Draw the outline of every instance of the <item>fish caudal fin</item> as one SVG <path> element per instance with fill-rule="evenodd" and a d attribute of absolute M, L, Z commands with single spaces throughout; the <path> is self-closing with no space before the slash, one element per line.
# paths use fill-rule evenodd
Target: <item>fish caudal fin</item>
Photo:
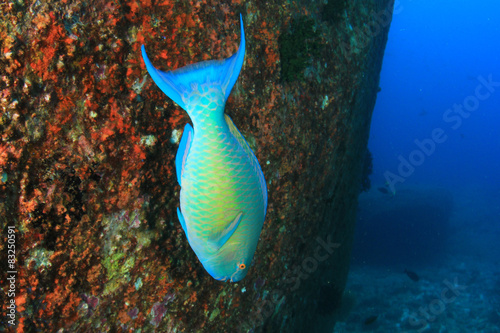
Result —
<path fill-rule="evenodd" d="M 241 13 L 240 15 L 241 41 L 237 53 L 224 60 L 218 60 L 206 61 L 189 65 L 172 71 L 163 72 L 155 68 L 150 61 L 146 53 L 144 45 L 141 46 L 143 60 L 149 73 L 154 81 L 161 90 L 175 102 L 185 110 L 188 102 L 190 94 L 197 85 L 208 83 L 214 86 L 219 86 L 226 100 L 228 97 L 239 75 L 243 63 L 245 51 L 245 41 L 243 23 Z"/>

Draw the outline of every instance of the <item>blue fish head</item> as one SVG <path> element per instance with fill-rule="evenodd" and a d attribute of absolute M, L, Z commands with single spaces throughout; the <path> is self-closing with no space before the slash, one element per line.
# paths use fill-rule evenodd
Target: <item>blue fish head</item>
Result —
<path fill-rule="evenodd" d="M 235 282 L 242 280 L 248 272 L 255 250 L 244 246 L 241 246 L 238 250 L 230 249 L 222 249 L 212 256 L 205 259 L 199 258 L 205 269 L 214 279 L 222 281 Z"/>

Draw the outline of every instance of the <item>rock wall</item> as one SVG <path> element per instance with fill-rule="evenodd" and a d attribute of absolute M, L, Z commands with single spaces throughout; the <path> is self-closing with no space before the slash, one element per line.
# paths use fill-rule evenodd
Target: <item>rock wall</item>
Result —
<path fill-rule="evenodd" d="M 16 263 L 8 267 L 7 242 L 0 242 L 0 264 L 3 272 L 15 267 L 16 327 L 7 325 L 11 331 L 108 332 L 154 331 L 161 332 L 331 332 L 334 322 L 331 315 L 338 307 L 347 275 L 353 234 L 355 210 L 372 111 L 378 89 L 378 81 L 393 5 L 387 0 L 318 2 L 314 1 L 223 1 L 205 0 L 171 1 L 132 0 L 117 3 L 109 1 L 15 1 L 0 3 L 0 110 L 0 218 L 3 238 L 7 239 L 8 226 L 15 226 Z M 268 212 L 251 271 L 240 283 L 220 283 L 206 273 L 189 246 L 175 214 L 179 199 L 174 164 L 179 135 L 189 117 L 157 88 L 147 73 L 140 55 L 140 46 L 146 43 L 151 61 L 162 70 L 174 69 L 197 61 L 226 58 L 237 50 L 239 39 L 239 13 L 243 13 L 247 46 L 244 66 L 225 109 L 254 150 L 268 182 L 269 200 Z M 10 282 L 2 273 L 0 283 L 7 290 Z M 2 311 L 9 311 L 4 301 Z"/>

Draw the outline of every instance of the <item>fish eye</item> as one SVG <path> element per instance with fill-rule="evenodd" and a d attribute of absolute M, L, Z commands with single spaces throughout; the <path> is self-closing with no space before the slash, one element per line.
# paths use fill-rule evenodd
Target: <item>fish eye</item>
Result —
<path fill-rule="evenodd" d="M 241 263 L 241 265 L 240 263 L 238 267 L 240 267 L 238 268 L 242 270 L 246 268 L 246 265 L 244 263 Z"/>

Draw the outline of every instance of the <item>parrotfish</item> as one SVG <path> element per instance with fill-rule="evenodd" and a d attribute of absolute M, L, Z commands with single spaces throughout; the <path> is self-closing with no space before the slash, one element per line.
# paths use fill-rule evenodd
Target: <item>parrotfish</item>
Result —
<path fill-rule="evenodd" d="M 257 159 L 247 142 L 228 115 L 224 113 L 226 101 L 238 77 L 243 64 L 245 51 L 245 40 L 243 22 L 240 14 L 241 39 L 238 51 L 227 59 L 205 61 L 189 65 L 172 71 L 163 72 L 153 67 L 142 45 L 142 56 L 149 74 L 160 89 L 188 113 L 193 125 L 185 125 L 175 160 L 177 179 L 181 187 L 180 194 L 180 206 L 177 210 L 178 218 L 191 247 L 207 272 L 216 280 L 235 282 L 245 277 L 250 267 L 264 222 L 267 208 L 267 189 L 264 175 Z"/>

